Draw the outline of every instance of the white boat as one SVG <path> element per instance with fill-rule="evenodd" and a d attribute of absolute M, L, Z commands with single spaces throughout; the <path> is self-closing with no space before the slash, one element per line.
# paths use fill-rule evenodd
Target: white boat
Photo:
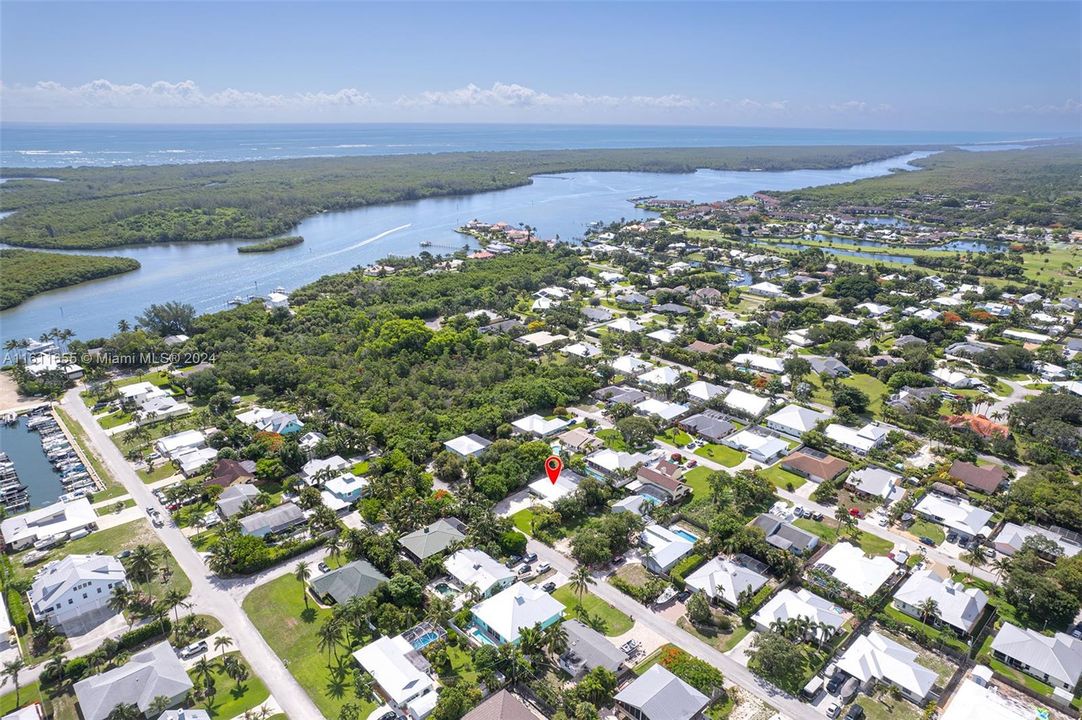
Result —
<path fill-rule="evenodd" d="M 246 300 L 240 296 L 234 296 L 229 302 L 229 304 L 234 305 L 242 305 L 246 304 Z"/>

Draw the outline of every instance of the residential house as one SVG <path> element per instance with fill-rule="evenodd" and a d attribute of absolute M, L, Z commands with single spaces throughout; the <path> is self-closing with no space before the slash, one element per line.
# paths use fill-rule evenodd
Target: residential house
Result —
<path fill-rule="evenodd" d="M 610 330 L 619 332 L 630 333 L 640 332 L 645 329 L 643 325 L 628 317 L 621 317 L 607 323 L 604 327 Z"/>
<path fill-rule="evenodd" d="M 273 508 L 244 517 L 240 521 L 240 527 L 242 534 L 262 538 L 283 533 L 304 523 L 306 519 L 300 508 L 292 502 L 287 502 Z"/>
<path fill-rule="evenodd" d="M 811 366 L 811 370 L 822 377 L 829 378 L 847 377 L 852 374 L 851 370 L 842 361 L 832 357 L 808 356 L 806 358 Z"/>
<path fill-rule="evenodd" d="M 566 335 L 550 333 L 544 330 L 525 334 L 515 338 L 515 342 L 519 344 L 528 346 L 534 350 L 539 351 L 553 345 L 569 339 Z"/>
<path fill-rule="evenodd" d="M 795 405 L 789 404 L 765 418 L 765 425 L 771 429 L 799 439 L 804 433 L 814 429 L 821 422 L 829 418 L 830 414 Z"/>
<path fill-rule="evenodd" d="M 427 526 L 412 532 L 399 538 L 398 543 L 414 561 L 419 563 L 427 558 L 445 551 L 454 544 L 465 539 L 466 526 L 456 518 L 450 518 L 442 518 Z"/>
<path fill-rule="evenodd" d="M 539 478 L 528 485 L 529 492 L 538 498 L 544 504 L 550 505 L 560 499 L 576 491 L 583 477 L 569 468 L 563 468 L 554 482 L 549 480 L 547 475 Z"/>
<path fill-rule="evenodd" d="M 783 360 L 780 358 L 766 356 L 754 353 L 741 353 L 732 358 L 731 363 L 734 367 L 739 367 L 751 370 L 772 374 L 782 374 L 784 371 Z"/>
<path fill-rule="evenodd" d="M 116 614 L 108 605 L 116 587 L 130 588 L 124 567 L 117 558 L 109 555 L 70 555 L 46 565 L 35 576 L 28 594 L 32 615 L 38 623 L 46 622 L 68 635 L 82 635 Z"/>
<path fill-rule="evenodd" d="M 700 413 L 687 417 L 679 422 L 679 427 L 688 432 L 695 434 L 713 442 L 719 442 L 736 428 L 725 414 L 712 410 L 705 410 Z"/>
<path fill-rule="evenodd" d="M 377 694 L 399 713 L 412 720 L 422 720 L 432 712 L 438 700 L 439 686 L 432 674 L 430 665 L 421 653 L 402 634 L 393 637 L 383 636 L 354 652 L 353 658 L 373 679 Z"/>
<path fill-rule="evenodd" d="M 516 577 L 514 573 L 483 551 L 474 549 L 461 549 L 444 560 L 443 565 L 447 572 L 461 587 L 465 588 L 474 585 L 483 599 L 514 584 Z"/>
<path fill-rule="evenodd" d="M 181 703 L 193 688 L 193 684 L 184 666 L 168 642 L 162 642 L 133 654 L 128 662 L 121 666 L 76 682 L 73 687 L 83 720 L 105 720 L 118 705 L 133 704 L 146 716 L 160 698 L 165 698 L 165 707 L 173 707 Z"/>
<path fill-rule="evenodd" d="M 244 424 L 255 428 L 260 431 L 269 432 L 285 435 L 298 433 L 303 429 L 304 423 L 293 413 L 288 413 L 260 407 L 257 407 L 237 415 L 237 420 Z"/>
<path fill-rule="evenodd" d="M 492 442 L 485 438 L 471 433 L 454 438 L 443 443 L 444 447 L 451 452 L 463 458 L 474 457 L 481 455 Z"/>
<path fill-rule="evenodd" d="M 630 489 L 639 494 L 646 495 L 656 499 L 662 503 L 678 502 L 690 493 L 690 489 L 681 479 L 684 470 L 672 462 L 662 461 L 651 467 L 643 466 L 639 468 L 636 477 L 636 483 L 632 483 Z"/>
<path fill-rule="evenodd" d="M 333 455 L 327 458 L 310 460 L 302 467 L 299 474 L 300 478 L 308 485 L 317 485 L 336 475 L 349 470 L 351 466 L 350 462 L 338 455 Z"/>
<path fill-rule="evenodd" d="M 804 448 L 787 456 L 780 464 L 783 469 L 817 483 L 832 480 L 847 470 L 850 466 L 845 461 L 812 448 L 804 447 Z"/>
<path fill-rule="evenodd" d="M 1082 551 L 1082 534 L 1059 527 L 1046 528 L 1029 524 L 1021 526 L 1007 521 L 996 536 L 993 545 L 998 552 L 1011 557 L 1021 549 L 1026 539 L 1035 536 L 1039 536 L 1057 545 L 1063 557 L 1073 557 Z"/>
<path fill-rule="evenodd" d="M 687 394 L 689 402 L 696 404 L 705 403 L 720 395 L 725 394 L 728 390 L 724 387 L 707 382 L 699 379 L 682 389 Z"/>
<path fill-rule="evenodd" d="M 824 625 L 831 627 L 830 637 L 837 633 L 845 623 L 847 615 L 844 609 L 804 588 L 793 590 L 786 588 L 773 595 L 752 617 L 759 630 L 766 631 L 772 628 L 777 621 L 785 622 L 805 618 L 820 627 Z M 819 637 L 822 631 L 816 628 L 814 635 Z"/>
<path fill-rule="evenodd" d="M 711 601 L 722 603 L 732 608 L 737 608 L 745 594 L 752 595 L 767 583 L 767 578 L 754 570 L 727 559 L 715 557 L 685 577 L 685 584 L 694 590 L 703 592 Z"/>
<path fill-rule="evenodd" d="M 700 340 L 695 340 L 686 347 L 685 349 L 689 351 L 701 354 L 711 354 L 723 346 L 719 344 L 710 343 Z M 1080 342 L 1080 350 L 1082 350 L 1082 342 Z"/>
<path fill-rule="evenodd" d="M 644 673 L 622 689 L 615 697 L 617 717 L 635 720 L 704 720 L 703 712 L 709 703 L 709 698 L 659 664 L 654 664 Z"/>
<path fill-rule="evenodd" d="M 539 720 L 539 716 L 530 711 L 521 700 L 506 689 L 502 689 L 489 696 L 467 714 L 463 716 L 462 720 Z"/>
<path fill-rule="evenodd" d="M 671 328 L 663 328 L 650 332 L 646 336 L 650 338 L 666 344 L 672 343 L 674 341 L 679 337 L 680 333 Z"/>
<path fill-rule="evenodd" d="M 381 584 L 389 580 L 386 576 L 366 560 L 361 559 L 350 562 L 338 568 L 311 578 L 308 584 L 312 593 L 321 603 L 328 605 L 333 603 L 344 604 L 356 597 L 364 597 L 370 594 Z"/>
<path fill-rule="evenodd" d="M 659 387 L 667 387 L 675 385 L 681 382 L 682 378 L 680 371 L 670 366 L 660 366 L 637 377 L 640 382 Z"/>
<path fill-rule="evenodd" d="M 571 355 L 585 359 L 591 359 L 602 355 L 602 350 L 597 346 L 589 343 L 581 342 L 564 346 L 559 351 L 565 354 Z"/>
<path fill-rule="evenodd" d="M 587 474 L 597 479 L 606 479 L 616 476 L 620 473 L 630 471 L 641 465 L 650 461 L 650 456 L 643 453 L 632 453 L 607 449 L 603 449 L 586 456 L 585 461 Z"/>
<path fill-rule="evenodd" d="M 239 461 L 230 459 L 220 459 L 204 482 L 204 486 L 215 485 L 223 488 L 227 488 L 235 484 L 246 484 L 255 480 L 255 462 L 250 460 Z"/>
<path fill-rule="evenodd" d="M 966 498 L 949 497 L 930 491 L 913 508 L 914 513 L 925 519 L 939 524 L 955 532 L 963 539 L 972 539 L 979 535 L 986 536 L 991 532 L 987 524 L 994 513 L 971 505 Z"/>
<path fill-rule="evenodd" d="M 668 422 L 674 420 L 689 411 L 688 406 L 673 402 L 665 401 L 653 398 L 649 398 L 635 405 L 635 409 L 637 413 L 645 416 L 658 418 L 663 421 Z"/>
<path fill-rule="evenodd" d="M 916 388 L 905 386 L 888 399 L 887 404 L 897 410 L 905 412 L 915 411 L 920 405 L 933 399 L 939 400 L 943 394 L 937 387 L 926 387 Z"/>
<path fill-rule="evenodd" d="M 596 391 L 592 395 L 596 398 L 609 405 L 620 404 L 629 404 L 634 405 L 646 399 L 647 395 L 642 391 L 637 389 L 624 386 L 609 386 Z"/>
<path fill-rule="evenodd" d="M 67 502 L 59 502 L 0 521 L 0 534 L 3 538 L 5 548 L 14 551 L 22 550 L 40 541 L 67 535 L 76 531 L 97 529 L 97 516 L 88 499 L 80 498 Z"/>
<path fill-rule="evenodd" d="M 666 574 L 682 559 L 691 552 L 694 546 L 694 541 L 669 529 L 655 524 L 646 527 L 641 535 L 640 542 L 643 547 L 643 563 L 646 568 L 658 574 Z"/>
<path fill-rule="evenodd" d="M 988 603 L 988 597 L 980 588 L 966 588 L 962 583 L 941 577 L 928 569 L 914 572 L 895 593 L 893 603 L 896 608 L 910 616 L 936 626 L 946 625 L 962 636 L 970 636 L 983 614 Z M 927 616 L 923 609 L 928 600 L 935 602 L 935 612 Z"/>
<path fill-rule="evenodd" d="M 897 688 L 904 697 L 917 704 L 923 706 L 929 698 L 938 677 L 936 672 L 917 663 L 918 653 L 873 630 L 856 638 L 836 662 L 838 668 L 861 681 L 862 687 L 866 689 L 875 681 Z"/>
<path fill-rule="evenodd" d="M 624 355 L 615 359 L 611 362 L 611 366 L 616 372 L 630 376 L 636 376 L 648 371 L 656 366 L 651 363 L 631 355 Z"/>
<path fill-rule="evenodd" d="M 597 667 L 602 667 L 618 676 L 626 669 L 627 655 L 611 643 L 604 635 L 576 620 L 567 620 L 561 626 L 567 636 L 567 649 L 559 658 L 559 666 L 571 676 L 572 680 L 579 680 L 588 672 Z"/>
<path fill-rule="evenodd" d="M 216 508 L 219 515 L 224 519 L 228 519 L 241 513 L 246 504 L 255 502 L 260 494 L 260 490 L 252 484 L 241 484 L 226 488 L 219 496 L 216 502 Z"/>
<path fill-rule="evenodd" d="M 875 422 L 871 422 L 858 429 L 838 424 L 829 424 L 825 430 L 825 436 L 843 448 L 862 456 L 882 445 L 889 433 L 889 429 Z"/>
<path fill-rule="evenodd" d="M 217 460 L 219 450 L 209 447 L 204 447 L 189 450 L 173 455 L 172 459 L 179 468 L 182 475 L 186 478 L 190 478 L 202 473 L 213 463 Z"/>
<path fill-rule="evenodd" d="M 573 452 L 580 453 L 584 453 L 589 452 L 599 447 L 603 444 L 599 439 L 587 430 L 582 428 L 574 428 L 559 435 L 558 438 L 561 444 Z"/>
<path fill-rule="evenodd" d="M 158 439 L 155 443 L 155 450 L 167 458 L 174 458 L 186 452 L 202 448 L 206 446 L 206 436 L 201 430 L 186 430 Z"/>
<path fill-rule="evenodd" d="M 771 435 L 760 433 L 748 428 L 721 440 L 723 444 L 733 448 L 747 453 L 751 459 L 764 464 L 769 464 L 788 451 L 789 447 L 787 442 Z"/>
<path fill-rule="evenodd" d="M 568 425 L 568 421 L 559 418 L 555 418 L 548 420 L 536 414 L 532 414 L 511 423 L 516 433 L 527 435 L 532 435 L 538 438 L 543 438 L 553 434 L 559 431 Z"/>
<path fill-rule="evenodd" d="M 488 639 L 499 645 L 517 643 L 523 629 L 539 625 L 543 629 L 559 622 L 563 618 L 564 606 L 547 593 L 518 581 L 513 585 L 482 601 L 472 608 L 474 631 L 486 633 Z"/>
<path fill-rule="evenodd" d="M 781 297 L 784 293 L 781 287 L 773 283 L 764 281 L 748 286 L 747 291 L 753 294 L 773 298 Z"/>
<path fill-rule="evenodd" d="M 724 398 L 723 405 L 734 412 L 752 419 L 757 418 L 771 408 L 772 400 L 737 389 L 732 389 Z"/>
<path fill-rule="evenodd" d="M 780 519 L 770 514 L 764 513 L 757 516 L 750 524 L 762 530 L 768 543 L 780 549 L 792 552 L 799 555 L 814 550 L 819 544 L 818 536 Z"/>
<path fill-rule="evenodd" d="M 838 542 L 833 546 L 820 558 L 815 567 L 842 585 L 865 599 L 871 597 L 898 569 L 892 560 L 884 556 L 869 557 L 865 555 L 861 548 L 848 542 Z"/>
<path fill-rule="evenodd" d="M 1056 688 L 1061 688 L 1072 694 L 1082 678 L 1082 641 L 1059 631 L 1050 636 L 1033 629 L 1024 629 L 1005 621 L 991 643 L 992 657 Z"/>
<path fill-rule="evenodd" d="M 868 467 L 851 472 L 845 481 L 845 485 L 861 497 L 874 499 L 888 505 L 900 500 L 905 495 L 905 491 L 901 486 L 902 476 L 878 467 Z"/>
<path fill-rule="evenodd" d="M 327 502 L 327 496 L 331 496 L 340 504 L 351 506 L 363 498 L 370 483 L 367 478 L 355 476 L 351 473 L 343 473 L 327 481 L 321 494 L 324 498 L 325 505 Z"/>
<path fill-rule="evenodd" d="M 948 472 L 951 478 L 964 484 L 967 488 L 987 494 L 992 494 L 999 490 L 1006 480 L 1006 474 L 1001 466 L 993 466 L 981 467 L 971 463 L 955 460 L 952 464 Z"/>

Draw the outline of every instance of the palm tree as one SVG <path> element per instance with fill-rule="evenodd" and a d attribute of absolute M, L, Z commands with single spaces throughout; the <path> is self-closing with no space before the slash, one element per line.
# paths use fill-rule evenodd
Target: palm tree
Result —
<path fill-rule="evenodd" d="M 237 687 L 249 676 L 249 672 L 247 668 L 236 655 L 229 655 L 222 659 L 222 668 L 224 673 L 235 681 Z"/>
<path fill-rule="evenodd" d="M 1008 574 L 1011 568 L 1011 561 L 1009 557 L 1005 556 L 1001 556 L 992 561 L 991 566 L 996 576 L 997 584 L 998 585 L 1003 575 Z"/>
<path fill-rule="evenodd" d="M 920 613 L 921 619 L 925 624 L 929 624 L 929 618 L 934 618 L 938 617 L 939 611 L 939 607 L 937 602 L 933 597 L 928 597 L 919 604 L 917 608 Z"/>
<path fill-rule="evenodd" d="M 146 715 L 148 717 L 158 717 L 166 711 L 171 704 L 170 698 L 164 695 L 158 695 L 153 698 L 148 708 Z"/>
<path fill-rule="evenodd" d="M 205 696 L 209 696 L 213 694 L 213 684 L 214 668 L 212 664 L 208 661 L 206 657 L 202 657 L 193 667 L 193 673 L 196 678 L 200 680 L 204 688 Z"/>
<path fill-rule="evenodd" d="M 184 600 L 188 596 L 176 588 L 171 588 L 166 594 L 162 601 L 167 608 L 174 610 L 176 628 L 179 638 L 179 610 L 182 606 L 186 609 L 192 606 Z"/>
<path fill-rule="evenodd" d="M 544 644 L 544 638 L 541 630 L 539 624 L 529 627 L 522 628 L 519 635 L 519 646 L 526 655 L 533 656 L 539 654 Z"/>
<path fill-rule="evenodd" d="M 337 533 L 330 536 L 325 540 L 325 545 L 331 558 L 336 561 L 340 558 L 342 551 L 342 543 L 341 536 Z"/>
<path fill-rule="evenodd" d="M 157 551 L 153 548 L 144 544 L 140 544 L 133 550 L 129 560 L 129 566 L 132 573 L 136 579 L 144 584 L 149 584 L 150 579 L 153 577 L 159 565 L 159 561 Z"/>
<path fill-rule="evenodd" d="M 561 622 L 550 626 L 543 631 L 545 638 L 546 648 L 551 655 L 555 657 L 561 656 L 568 649 L 568 635 Z"/>
<path fill-rule="evenodd" d="M 54 678 L 57 685 L 60 685 L 64 679 L 67 661 L 66 657 L 58 649 L 50 657 L 44 668 L 44 672 Z"/>
<path fill-rule="evenodd" d="M 219 657 L 223 657 L 225 653 L 225 649 L 232 646 L 233 642 L 231 638 L 227 636 L 222 635 L 217 637 L 216 637 L 213 644 L 216 651 L 220 651 Z"/>
<path fill-rule="evenodd" d="M 341 623 L 337 617 L 331 616 L 321 625 L 318 631 L 318 645 L 320 649 L 328 651 L 328 666 L 331 653 L 333 652 L 336 662 L 338 658 L 337 653 L 337 649 L 343 638 L 343 631 Z"/>
<path fill-rule="evenodd" d="M 15 705 L 18 706 L 21 704 L 19 699 L 20 685 L 19 673 L 25 668 L 25 662 L 20 656 L 14 659 L 4 663 L 2 670 L 0 670 L 0 676 L 4 677 L 0 685 L 6 685 L 9 678 L 12 682 L 15 689 Z"/>
<path fill-rule="evenodd" d="M 310 579 L 312 574 L 308 561 L 300 561 L 297 565 L 294 571 L 294 577 L 301 585 L 305 608 L 309 608 L 307 587 L 305 583 Z"/>
<path fill-rule="evenodd" d="M 577 596 L 577 606 L 581 611 L 583 597 L 589 589 L 590 585 L 595 585 L 596 581 L 585 566 L 579 565 L 570 578 L 570 583 Z"/>
<path fill-rule="evenodd" d="M 114 707 L 112 711 L 106 716 L 106 720 L 139 720 L 144 716 L 136 705 L 128 703 L 120 703 Z"/>
<path fill-rule="evenodd" d="M 129 610 L 134 602 L 135 598 L 134 594 L 129 586 L 125 584 L 118 584 L 114 589 L 107 603 L 109 609 L 118 614 L 123 614 Z M 129 630 L 131 630 L 134 620 L 134 616 L 129 616 L 128 619 Z"/>
<path fill-rule="evenodd" d="M 972 571 L 978 566 L 983 566 L 987 560 L 987 550 L 982 546 L 974 541 L 971 547 L 970 551 L 960 557 L 970 565 Z"/>

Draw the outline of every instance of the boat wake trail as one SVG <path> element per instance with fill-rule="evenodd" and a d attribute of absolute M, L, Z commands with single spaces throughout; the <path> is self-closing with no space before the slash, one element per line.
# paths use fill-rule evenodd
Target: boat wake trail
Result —
<path fill-rule="evenodd" d="M 394 233 L 411 227 L 413 223 L 407 223 L 400 226 L 385 231 L 359 242 L 341 249 L 320 255 L 315 259 L 320 259 L 336 255 L 360 248 L 380 240 Z"/>

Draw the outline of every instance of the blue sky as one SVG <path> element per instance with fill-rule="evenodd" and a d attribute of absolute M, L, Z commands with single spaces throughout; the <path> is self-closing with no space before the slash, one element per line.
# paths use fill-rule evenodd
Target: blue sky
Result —
<path fill-rule="evenodd" d="M 0 19 L 0 97 L 3 121 L 70 122 L 520 122 L 700 124 L 854 128 L 1079 131 L 1082 119 L 1082 3 L 879 2 L 637 3 L 352 3 L 4 2 Z"/>

